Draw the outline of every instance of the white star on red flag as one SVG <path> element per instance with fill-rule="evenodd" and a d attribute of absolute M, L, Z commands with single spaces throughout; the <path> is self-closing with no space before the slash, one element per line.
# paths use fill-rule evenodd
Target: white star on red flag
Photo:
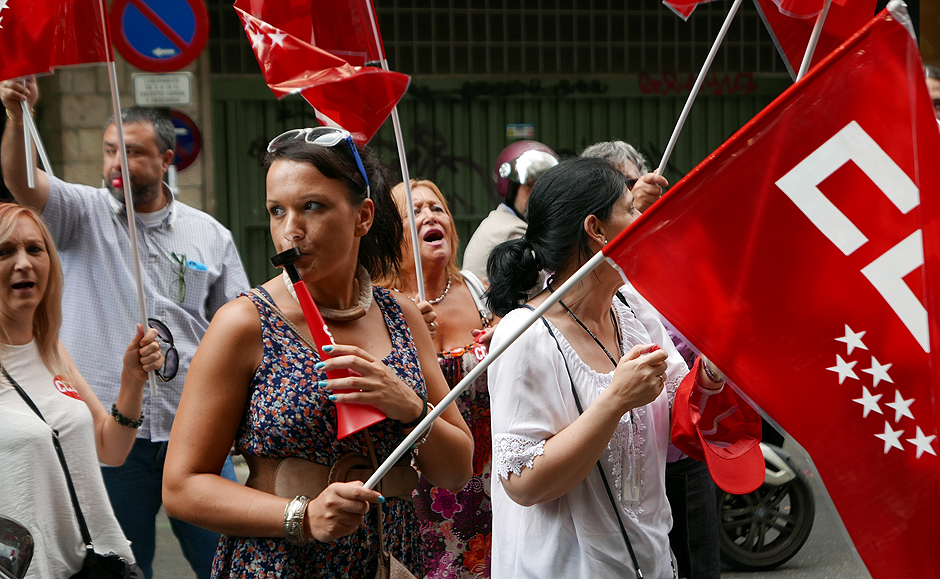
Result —
<path fill-rule="evenodd" d="M 895 422 L 898 423 L 902 417 L 906 416 L 912 419 L 915 419 L 909 408 L 914 401 L 914 399 L 904 399 L 899 390 L 896 390 L 895 395 L 895 401 L 892 403 L 886 403 L 886 406 L 893 408 L 895 411 Z"/>
<path fill-rule="evenodd" d="M 866 418 L 870 412 L 876 412 L 880 414 L 883 414 L 878 402 L 882 396 L 881 394 L 873 395 L 868 391 L 867 387 L 863 387 L 863 391 L 862 398 L 852 399 L 863 406 L 863 418 Z"/>
<path fill-rule="evenodd" d="M 910 443 L 916 446 L 917 450 L 916 457 L 919 459 L 924 452 L 926 452 L 932 455 L 937 456 L 932 446 L 933 441 L 936 439 L 936 435 L 927 436 L 926 437 L 919 425 L 916 429 L 916 437 L 911 439 L 905 439 Z"/>
<path fill-rule="evenodd" d="M 839 373 L 839 384 L 842 384 L 847 377 L 849 377 L 858 380 L 858 377 L 853 369 L 857 362 L 857 361 L 846 362 L 846 361 L 842 359 L 840 355 L 837 355 L 837 361 L 836 366 L 827 368 L 827 370 Z"/>
<path fill-rule="evenodd" d="M 272 42 L 272 48 L 275 46 L 279 46 L 283 48 L 284 46 L 283 42 L 287 35 L 286 33 L 280 32 L 273 32 L 267 34 Z"/>
<path fill-rule="evenodd" d="M 892 364 L 880 364 L 874 356 L 872 356 L 871 363 L 871 368 L 861 370 L 873 376 L 873 387 L 877 387 L 879 382 L 883 380 L 887 382 L 893 383 L 893 380 L 888 375 L 887 370 L 891 368 Z"/>
<path fill-rule="evenodd" d="M 845 327 L 845 336 L 841 338 L 836 338 L 836 341 L 844 342 L 847 346 L 847 355 L 851 355 L 854 349 L 857 348 L 868 350 L 867 346 L 865 346 L 861 339 L 866 332 L 864 331 L 856 333 L 846 324 Z"/>
<path fill-rule="evenodd" d="M 894 431 L 886 420 L 884 427 L 884 433 L 874 435 L 878 438 L 884 440 L 884 453 L 887 454 L 892 447 L 903 450 L 903 447 L 899 441 L 900 436 L 903 434 L 903 430 Z"/>

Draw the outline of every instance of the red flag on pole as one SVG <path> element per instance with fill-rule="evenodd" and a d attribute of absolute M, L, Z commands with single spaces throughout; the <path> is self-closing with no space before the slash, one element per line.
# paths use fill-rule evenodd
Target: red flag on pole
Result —
<path fill-rule="evenodd" d="M 604 249 L 645 297 L 693 344 L 720 367 L 737 386 L 808 451 L 856 547 L 873 578 L 940 577 L 940 551 L 936 547 L 935 521 L 940 517 L 940 472 L 937 404 L 940 391 L 940 136 L 927 93 L 917 47 L 909 31 L 886 10 L 746 125 Z"/>
<path fill-rule="evenodd" d="M 101 16 L 98 0 L 0 0 L 0 79 L 11 79 L 52 72 L 57 67 L 113 61 L 106 29 Z"/>
<path fill-rule="evenodd" d="M 663 0 L 664 4 L 684 20 L 687 20 L 698 4 L 714 1 L 712 0 Z"/>
<path fill-rule="evenodd" d="M 380 61 L 382 52 L 372 32 L 366 0 L 323 0 L 316 3 L 317 10 L 312 12 L 312 2 L 293 0 L 276 2 L 261 0 L 236 0 L 235 5 L 267 83 L 278 98 L 299 92 L 314 108 L 321 123 L 340 126 L 349 131 L 360 145 L 365 144 L 381 126 L 407 89 L 410 79 L 407 75 L 366 66 Z"/>
<path fill-rule="evenodd" d="M 808 0 L 802 3 L 788 3 L 781 0 L 754 0 L 759 13 L 792 77 L 796 78 L 810 39 L 822 2 L 818 0 Z M 822 32 L 812 58 L 811 66 L 815 65 L 861 28 L 874 14 L 877 0 L 833 0 L 823 26 Z"/>

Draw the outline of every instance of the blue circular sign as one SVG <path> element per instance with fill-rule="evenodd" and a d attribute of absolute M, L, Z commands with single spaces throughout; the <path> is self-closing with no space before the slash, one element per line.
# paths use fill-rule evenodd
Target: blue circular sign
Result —
<path fill-rule="evenodd" d="M 130 64 L 142 69 L 154 72 L 166 72 L 180 69 L 194 60 L 202 51 L 208 38 L 209 26 L 208 12 L 203 0 L 114 0 L 110 12 L 111 29 L 118 31 L 114 36 L 114 45 Z"/>
<path fill-rule="evenodd" d="M 190 116 L 183 112 L 175 109 L 171 109 L 170 115 L 176 134 L 176 143 L 173 162 L 179 172 L 191 166 L 201 151 L 201 132 L 197 124 Z"/>

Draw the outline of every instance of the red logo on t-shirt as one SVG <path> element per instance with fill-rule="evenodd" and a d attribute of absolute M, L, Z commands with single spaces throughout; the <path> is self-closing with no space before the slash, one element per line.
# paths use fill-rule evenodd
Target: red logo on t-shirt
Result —
<path fill-rule="evenodd" d="M 76 390 L 68 383 L 67 379 L 62 376 L 56 375 L 53 382 L 55 387 L 60 393 L 78 400 L 82 400 L 82 399 Z"/>

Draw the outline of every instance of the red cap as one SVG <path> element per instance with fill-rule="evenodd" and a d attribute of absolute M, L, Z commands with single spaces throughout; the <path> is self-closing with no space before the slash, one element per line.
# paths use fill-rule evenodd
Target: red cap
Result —
<path fill-rule="evenodd" d="M 683 380 L 676 394 L 673 416 L 672 441 L 675 446 L 694 459 L 706 462 L 712 478 L 721 489 L 732 494 L 746 494 L 758 489 L 765 479 L 765 465 L 759 444 L 762 430 L 760 415 L 727 384 L 719 394 L 708 396 L 704 414 L 696 402 L 700 400 L 701 393 L 695 386 L 695 377 L 702 362 L 699 358 L 687 379 Z"/>

